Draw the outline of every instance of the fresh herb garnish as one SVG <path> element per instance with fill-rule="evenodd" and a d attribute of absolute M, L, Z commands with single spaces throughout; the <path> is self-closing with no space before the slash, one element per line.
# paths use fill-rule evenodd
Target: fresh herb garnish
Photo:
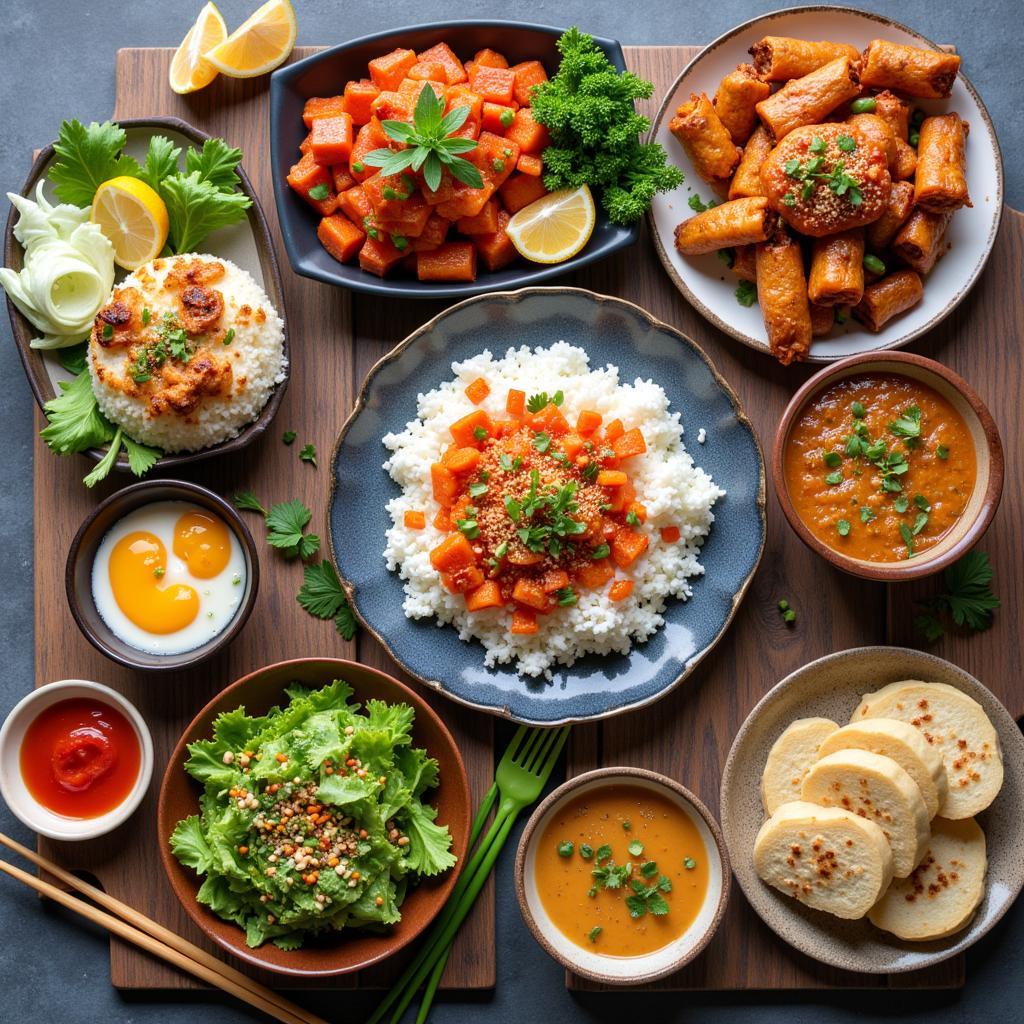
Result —
<path fill-rule="evenodd" d="M 595 926 L 586 934 L 591 943 L 596 943 L 597 939 L 603 930 L 601 926 Z"/>
<path fill-rule="evenodd" d="M 560 857 L 566 858 L 571 857 L 574 851 L 574 843 L 571 841 L 563 841 L 557 845 L 557 852 Z"/>
<path fill-rule="evenodd" d="M 816 154 L 805 162 L 795 158 L 787 161 L 784 165 L 784 171 L 786 175 L 801 183 L 800 198 L 806 201 L 811 197 L 818 182 L 823 182 L 838 197 L 846 196 L 854 207 L 861 205 L 863 198 L 859 182 L 846 172 L 844 160 L 836 160 L 830 171 L 826 166 L 825 157 L 821 155 L 826 151 L 826 144 L 820 137 L 814 136 L 809 147 L 810 152 Z"/>
<path fill-rule="evenodd" d="M 308 194 L 309 198 L 318 201 L 326 200 L 330 194 L 330 190 L 327 184 L 321 182 L 308 189 Z"/>
<path fill-rule="evenodd" d="M 649 886 L 639 879 L 633 879 L 630 883 L 633 893 L 627 896 L 625 902 L 631 918 L 638 919 L 648 913 L 654 916 L 663 916 L 669 912 L 669 906 L 662 893 L 671 891 L 671 881 L 667 876 L 661 875 L 655 884 Z"/>
<path fill-rule="evenodd" d="M 589 861 L 594 855 L 594 851 L 593 847 L 586 843 L 582 843 L 579 848 L 579 853 L 582 858 Z"/>
<path fill-rule="evenodd" d="M 845 519 L 839 519 L 836 525 L 837 533 L 843 537 L 848 536 L 851 530 L 851 525 L 849 521 Z"/>
<path fill-rule="evenodd" d="M 837 137 L 836 144 L 839 149 L 844 152 L 853 152 L 857 148 L 855 139 L 851 136 L 842 134 Z"/>
<path fill-rule="evenodd" d="M 545 432 L 540 432 L 533 437 L 532 444 L 539 453 L 543 454 L 547 452 L 551 443 L 551 436 Z"/>
<path fill-rule="evenodd" d="M 694 193 L 688 199 L 688 205 L 690 209 L 697 213 L 701 213 L 713 208 L 717 205 L 714 199 L 704 203 L 698 194 Z"/>
<path fill-rule="evenodd" d="M 830 486 L 835 486 L 841 484 L 843 480 L 843 475 L 841 471 L 835 471 L 825 476 L 825 482 Z"/>
<path fill-rule="evenodd" d="M 860 518 L 861 522 L 866 524 L 876 518 L 875 512 L 869 506 L 862 506 L 860 509 Z"/>
<path fill-rule="evenodd" d="M 843 458 L 837 452 L 826 452 L 823 456 L 823 461 L 825 465 L 831 468 L 836 468 L 840 466 Z"/>
<path fill-rule="evenodd" d="M 925 611 L 914 619 L 914 627 L 932 643 L 945 633 L 944 619 L 948 615 L 956 626 L 982 632 L 992 625 L 994 610 L 1000 608 L 1000 600 L 993 592 L 990 585 L 993 578 L 993 571 L 986 552 L 972 551 L 948 567 L 943 574 L 944 591 L 921 603 Z"/>
<path fill-rule="evenodd" d="M 691 857 L 688 856 L 684 858 L 683 863 L 684 868 L 688 870 L 694 870 L 697 865 L 696 861 Z"/>
<path fill-rule="evenodd" d="M 564 394 L 560 389 L 549 398 L 547 392 L 541 392 L 530 396 L 527 401 L 526 406 L 528 412 L 535 414 L 541 411 L 549 404 L 553 404 L 560 407 L 564 400 Z"/>
<path fill-rule="evenodd" d="M 333 619 L 338 633 L 346 640 L 353 640 L 357 623 L 343 588 L 332 564 L 326 561 L 304 565 L 304 581 L 297 596 L 298 603 L 310 614 L 321 619 Z"/>
<path fill-rule="evenodd" d="M 603 559 L 608 557 L 610 553 L 610 547 L 607 543 L 603 543 L 591 551 L 591 559 L 598 560 Z"/>
<path fill-rule="evenodd" d="M 906 547 L 907 555 L 907 559 L 912 558 L 914 554 L 913 533 L 910 527 L 904 523 L 899 523 L 899 531 Z"/>
<path fill-rule="evenodd" d="M 944 460 L 948 459 L 949 452 L 949 448 L 945 445 L 939 444 L 936 450 L 936 454 L 938 458 Z"/>
<path fill-rule="evenodd" d="M 896 420 L 888 424 L 889 433 L 904 439 L 915 439 L 920 437 L 922 414 L 920 408 L 913 406 L 907 408 Z"/>
<path fill-rule="evenodd" d="M 257 512 L 265 517 L 268 513 L 254 493 L 250 491 L 244 491 L 235 494 L 232 499 L 232 503 L 239 509 Z"/>
<path fill-rule="evenodd" d="M 631 856 L 638 857 L 642 855 L 644 850 L 644 844 L 638 840 L 634 840 L 629 843 L 627 850 Z"/>
<path fill-rule="evenodd" d="M 893 507 L 896 512 L 900 514 L 906 512 L 909 506 L 909 502 L 905 496 L 902 495 L 893 501 Z"/>
<path fill-rule="evenodd" d="M 283 432 L 282 440 L 285 445 L 291 445 L 297 437 L 296 431 L 290 430 Z"/>
<path fill-rule="evenodd" d="M 555 593 L 558 605 L 563 607 L 576 605 L 578 599 L 577 595 L 571 586 L 558 589 Z"/>
<path fill-rule="evenodd" d="M 314 467 L 318 467 L 316 447 L 311 443 L 306 443 L 299 453 L 299 460 L 311 463 Z"/>
<path fill-rule="evenodd" d="M 734 293 L 737 301 L 741 306 L 750 307 L 757 301 L 757 288 L 755 283 L 748 280 L 741 280 L 737 285 Z"/>

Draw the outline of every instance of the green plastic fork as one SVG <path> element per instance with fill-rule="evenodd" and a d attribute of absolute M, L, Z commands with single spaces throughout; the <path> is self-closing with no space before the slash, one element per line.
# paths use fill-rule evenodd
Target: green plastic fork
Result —
<path fill-rule="evenodd" d="M 473 848 L 494 805 L 498 804 L 493 823 L 466 865 L 430 934 L 415 957 L 366 1023 L 378 1024 L 391 1006 L 397 1003 L 391 1017 L 391 1024 L 397 1024 L 418 990 L 428 980 L 428 986 L 417 1018 L 418 1022 L 425 1021 L 457 931 L 472 908 L 519 814 L 539 797 L 553 770 L 569 733 L 569 727 L 554 729 L 530 729 L 520 726 L 498 764 L 494 782 L 483 800 L 471 827 L 469 850 Z"/>

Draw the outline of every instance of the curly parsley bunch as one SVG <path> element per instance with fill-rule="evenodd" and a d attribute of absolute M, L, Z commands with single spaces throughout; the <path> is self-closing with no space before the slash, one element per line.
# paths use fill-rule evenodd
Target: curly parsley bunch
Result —
<path fill-rule="evenodd" d="M 533 89 L 531 102 L 534 119 L 548 128 L 553 143 L 544 152 L 544 183 L 549 190 L 588 185 L 602 190 L 602 205 L 614 223 L 627 224 L 640 218 L 649 207 L 657 192 L 673 190 L 684 180 L 681 170 L 666 163 L 666 153 L 657 142 L 640 143 L 640 135 L 650 128 L 648 119 L 634 112 L 633 101 L 651 97 L 653 85 L 630 72 L 618 72 L 591 36 L 574 27 L 566 31 L 556 44 L 562 56 L 557 75 Z"/>

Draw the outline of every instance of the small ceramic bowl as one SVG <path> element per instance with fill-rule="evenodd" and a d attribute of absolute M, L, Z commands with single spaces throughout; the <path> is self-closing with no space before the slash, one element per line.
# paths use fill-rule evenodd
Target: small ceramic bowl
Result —
<path fill-rule="evenodd" d="M 238 513 L 230 504 L 210 490 L 189 482 L 153 479 L 141 482 L 116 492 L 96 507 L 79 528 L 70 547 L 65 574 L 65 586 L 71 612 L 80 630 L 89 642 L 111 660 L 131 668 L 153 671 L 178 670 L 207 660 L 231 643 L 243 628 L 255 603 L 259 582 L 259 561 L 252 535 Z M 198 647 L 176 654 L 154 654 L 141 651 L 117 637 L 100 615 L 93 598 L 92 571 L 95 555 L 105 535 L 125 515 L 145 505 L 162 501 L 185 501 L 204 508 L 221 518 L 232 531 L 240 544 L 245 561 L 246 575 L 243 594 L 238 609 L 229 625 L 213 638 Z"/>
<path fill-rule="evenodd" d="M 701 953 L 719 926 L 728 902 L 731 874 L 728 856 L 718 824 L 703 803 L 681 784 L 663 775 L 643 769 L 627 767 L 607 767 L 585 773 L 566 781 L 546 798 L 530 817 L 519 843 L 515 866 L 515 886 L 521 913 L 534 937 L 546 952 L 574 974 L 608 985 L 642 985 L 676 972 Z M 658 950 L 635 957 L 612 956 L 583 948 L 568 938 L 553 922 L 544 907 L 536 884 L 535 867 L 539 841 L 549 823 L 568 800 L 583 793 L 622 783 L 654 791 L 674 802 L 696 827 L 703 843 L 709 867 L 708 887 L 703 904 L 691 926 L 679 937 Z"/>
<path fill-rule="evenodd" d="M 988 409 L 967 382 L 950 369 L 931 359 L 905 352 L 880 352 L 857 355 L 834 364 L 814 375 L 796 392 L 786 408 L 776 431 L 772 456 L 772 476 L 777 497 L 789 524 L 805 544 L 838 569 L 859 577 L 887 582 L 903 582 L 931 575 L 949 565 L 973 547 L 988 528 L 1001 499 L 1004 469 L 1003 451 L 998 429 Z M 784 456 L 791 432 L 803 408 L 818 393 L 842 379 L 870 372 L 898 374 L 921 382 L 931 387 L 950 403 L 967 425 L 975 451 L 977 474 L 973 492 L 962 515 L 939 543 L 912 558 L 895 562 L 874 562 L 851 557 L 828 546 L 813 534 L 798 514 L 785 483 Z"/>
<path fill-rule="evenodd" d="M 15 705 L 0 729 L 0 792 L 12 813 L 29 828 L 51 839 L 66 841 L 81 841 L 97 838 L 112 831 L 127 820 L 139 805 L 151 782 L 154 757 L 150 731 L 137 709 L 119 693 L 109 687 L 90 681 L 69 679 L 52 682 L 33 690 Z M 39 804 L 26 788 L 20 769 L 20 749 L 27 729 L 42 711 L 58 702 L 76 698 L 94 698 L 115 708 L 131 723 L 139 742 L 140 766 L 134 786 L 124 801 L 112 810 L 95 818 L 76 819 L 57 814 Z"/>

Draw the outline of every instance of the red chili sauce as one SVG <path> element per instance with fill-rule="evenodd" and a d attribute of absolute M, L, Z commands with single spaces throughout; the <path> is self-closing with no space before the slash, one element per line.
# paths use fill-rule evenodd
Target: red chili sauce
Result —
<path fill-rule="evenodd" d="M 98 817 L 114 809 L 127 798 L 137 779 L 141 761 L 139 741 L 133 726 L 120 712 L 105 703 L 89 698 L 74 698 L 58 702 L 43 710 L 28 727 L 20 748 L 20 768 L 26 787 L 35 800 L 50 811 L 70 818 L 83 819 Z"/>

